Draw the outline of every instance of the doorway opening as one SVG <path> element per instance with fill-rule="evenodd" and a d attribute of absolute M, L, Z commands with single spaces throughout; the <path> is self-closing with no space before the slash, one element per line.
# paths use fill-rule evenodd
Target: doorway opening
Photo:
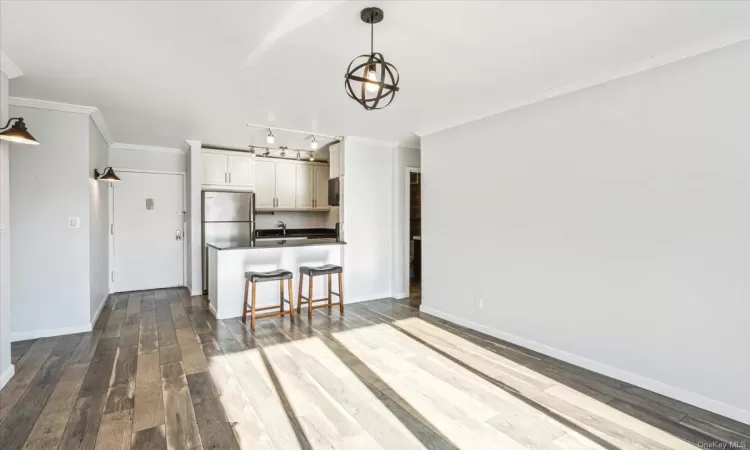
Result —
<path fill-rule="evenodd" d="M 408 209 L 409 213 L 408 218 L 408 243 L 408 262 L 409 298 L 421 298 L 421 279 L 422 257 L 421 216 L 421 172 L 417 169 L 409 169 L 407 173 L 408 177 Z"/>

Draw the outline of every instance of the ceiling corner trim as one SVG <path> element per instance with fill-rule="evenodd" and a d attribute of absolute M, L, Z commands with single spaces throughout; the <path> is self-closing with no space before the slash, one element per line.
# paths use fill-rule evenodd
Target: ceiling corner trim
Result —
<path fill-rule="evenodd" d="M 393 147 L 397 147 L 398 143 L 394 141 L 384 141 L 368 138 L 356 136 L 345 136 L 344 138 L 345 142 L 350 142 L 366 144 L 387 147 L 391 148 Z"/>
<path fill-rule="evenodd" d="M 10 79 L 16 78 L 24 75 L 20 68 L 13 63 L 4 51 L 0 50 L 0 71 L 6 75 Z"/>
<path fill-rule="evenodd" d="M 36 99 L 17 97 L 9 97 L 8 99 L 9 105 L 14 106 L 24 107 L 74 113 L 90 115 L 99 110 L 94 107 L 70 104 Z"/>
<path fill-rule="evenodd" d="M 114 140 L 105 121 L 103 116 L 98 108 L 93 108 L 96 110 L 91 113 L 91 118 L 107 145 L 107 146 L 111 146 Z"/>
<path fill-rule="evenodd" d="M 89 115 L 108 146 L 111 145 L 114 140 L 105 121 L 103 116 L 98 108 L 89 106 L 70 104 L 36 99 L 17 97 L 8 97 L 9 105 L 23 107 L 81 114 Z"/>
<path fill-rule="evenodd" d="M 716 38 L 705 40 L 699 43 L 670 52 L 655 56 L 621 68 L 603 74 L 566 85 L 548 89 L 539 93 L 516 102 L 503 105 L 486 114 L 477 115 L 455 123 L 415 132 L 420 138 L 445 130 L 453 128 L 496 115 L 507 112 L 557 97 L 572 93 L 612 81 L 623 78 L 680 61 L 744 42 L 750 40 L 750 26 Z"/>
<path fill-rule="evenodd" d="M 183 150 L 178 148 L 164 147 L 145 145 L 133 144 L 129 144 L 116 142 L 110 145 L 110 150 L 140 151 L 144 151 L 164 153 L 177 154 L 183 154 L 186 152 Z"/>

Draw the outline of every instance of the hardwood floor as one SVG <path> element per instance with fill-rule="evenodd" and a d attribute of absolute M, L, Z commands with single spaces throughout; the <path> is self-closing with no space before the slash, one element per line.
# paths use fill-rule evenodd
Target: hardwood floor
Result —
<path fill-rule="evenodd" d="M 291 325 L 289 318 L 260 320 L 253 333 L 237 319 L 216 321 L 201 298 L 190 298 L 184 289 L 172 289 L 110 295 L 93 332 L 12 343 L 12 356 L 17 373 L 0 393 L 0 447 L 4 449 L 280 449 L 397 449 L 505 449 L 528 448 L 563 449 L 616 449 L 743 448 L 750 445 L 749 426 L 481 334 L 419 312 L 419 300 L 382 300 L 348 305 L 343 317 L 336 308 L 316 310 L 311 327 L 304 312 Z"/>

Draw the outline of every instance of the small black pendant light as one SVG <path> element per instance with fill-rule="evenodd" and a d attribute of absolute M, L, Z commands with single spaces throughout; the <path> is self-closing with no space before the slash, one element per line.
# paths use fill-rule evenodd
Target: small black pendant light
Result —
<path fill-rule="evenodd" d="M 117 176 L 112 168 L 108 166 L 105 168 L 103 173 L 99 173 L 98 169 L 94 169 L 94 175 L 95 179 L 99 181 L 103 181 L 112 182 L 121 181 L 119 177 Z"/>
<path fill-rule="evenodd" d="M 39 145 L 39 143 L 27 130 L 23 118 L 11 118 L 2 129 L 6 131 L 0 132 L 0 139 L 16 143 L 34 145 Z M 11 128 L 10 123 L 15 120 L 16 121 Z"/>
<path fill-rule="evenodd" d="M 398 91 L 399 75 L 397 69 L 391 64 L 386 62 L 382 54 L 374 52 L 374 24 L 383 21 L 384 13 L 380 8 L 369 7 L 361 10 L 361 20 L 371 25 L 371 54 L 360 55 L 350 63 L 345 76 L 345 88 L 348 95 L 367 110 L 383 109 L 390 104 Z"/>

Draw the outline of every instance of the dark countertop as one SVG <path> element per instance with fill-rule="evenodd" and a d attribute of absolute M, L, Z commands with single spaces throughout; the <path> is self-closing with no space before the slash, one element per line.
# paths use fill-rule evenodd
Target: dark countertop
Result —
<path fill-rule="evenodd" d="M 320 228 L 287 228 L 286 233 L 285 231 L 287 237 L 306 237 L 311 239 L 316 238 L 336 238 L 337 234 L 336 229 Z M 267 237 L 277 237 L 282 240 L 284 236 L 284 231 L 280 228 L 273 228 L 271 229 L 260 229 L 256 230 L 256 237 L 260 238 Z"/>
<path fill-rule="evenodd" d="M 267 239 L 238 242 L 225 242 L 207 243 L 206 245 L 219 250 L 250 249 L 259 248 L 257 249 L 278 248 L 299 247 L 333 245 L 345 245 L 346 243 L 333 238 L 325 239 L 303 239 L 283 240 Z"/>

